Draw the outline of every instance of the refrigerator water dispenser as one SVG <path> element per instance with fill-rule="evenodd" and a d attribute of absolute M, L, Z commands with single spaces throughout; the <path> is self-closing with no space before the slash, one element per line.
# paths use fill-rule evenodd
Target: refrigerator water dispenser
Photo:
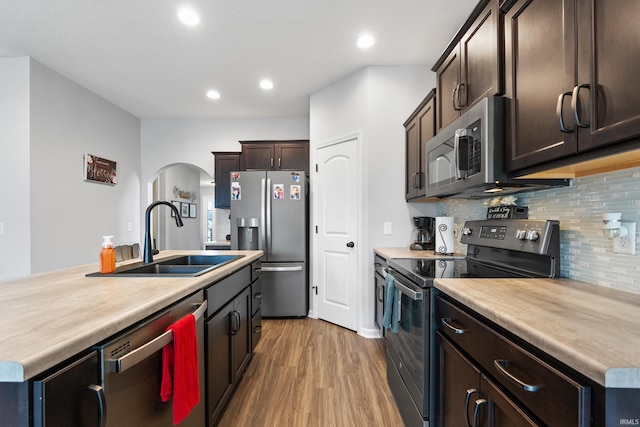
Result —
<path fill-rule="evenodd" d="M 255 250 L 259 249 L 258 245 L 259 233 L 258 235 L 259 227 L 259 218 L 237 218 L 237 234 L 238 250 Z"/>

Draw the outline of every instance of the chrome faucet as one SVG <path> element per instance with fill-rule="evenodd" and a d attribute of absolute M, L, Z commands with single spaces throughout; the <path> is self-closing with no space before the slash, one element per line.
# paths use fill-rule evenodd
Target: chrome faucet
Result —
<path fill-rule="evenodd" d="M 157 201 L 152 203 L 147 207 L 145 215 L 145 237 L 144 248 L 143 263 L 146 264 L 153 262 L 153 257 L 151 245 L 150 218 L 151 210 L 155 207 L 159 205 L 166 205 L 171 208 L 175 215 L 175 219 L 177 227 L 182 227 L 183 223 L 181 218 L 180 213 L 176 207 L 172 204 L 166 201 Z"/>

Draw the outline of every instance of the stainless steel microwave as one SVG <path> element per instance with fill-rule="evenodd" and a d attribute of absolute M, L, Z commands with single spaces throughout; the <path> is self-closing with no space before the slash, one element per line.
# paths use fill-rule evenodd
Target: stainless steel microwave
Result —
<path fill-rule="evenodd" d="M 491 96 L 485 98 L 462 114 L 459 118 L 442 130 L 426 144 L 426 197 L 435 197 L 484 198 L 530 190 L 547 188 L 553 186 L 565 186 L 570 184 L 570 180 L 562 179 L 531 179 L 525 180 L 508 178 L 505 167 L 505 98 L 497 96 Z"/>

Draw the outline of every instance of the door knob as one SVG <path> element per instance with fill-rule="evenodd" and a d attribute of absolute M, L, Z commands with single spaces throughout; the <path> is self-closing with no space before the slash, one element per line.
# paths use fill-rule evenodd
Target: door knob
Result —
<path fill-rule="evenodd" d="M 348 242 L 346 245 L 347 247 L 352 248 L 355 246 L 354 243 L 355 242 Z"/>

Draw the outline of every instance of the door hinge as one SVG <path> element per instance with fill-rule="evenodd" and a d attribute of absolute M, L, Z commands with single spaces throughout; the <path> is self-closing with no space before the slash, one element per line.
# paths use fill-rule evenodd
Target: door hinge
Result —
<path fill-rule="evenodd" d="M 315 171 L 318 172 L 319 171 L 318 164 L 315 164 Z"/>
<path fill-rule="evenodd" d="M 313 286 L 312 288 L 314 291 L 315 295 L 318 295 L 318 286 Z"/>
<path fill-rule="evenodd" d="M 316 224 L 315 229 L 315 233 L 318 234 L 318 227 Z"/>

